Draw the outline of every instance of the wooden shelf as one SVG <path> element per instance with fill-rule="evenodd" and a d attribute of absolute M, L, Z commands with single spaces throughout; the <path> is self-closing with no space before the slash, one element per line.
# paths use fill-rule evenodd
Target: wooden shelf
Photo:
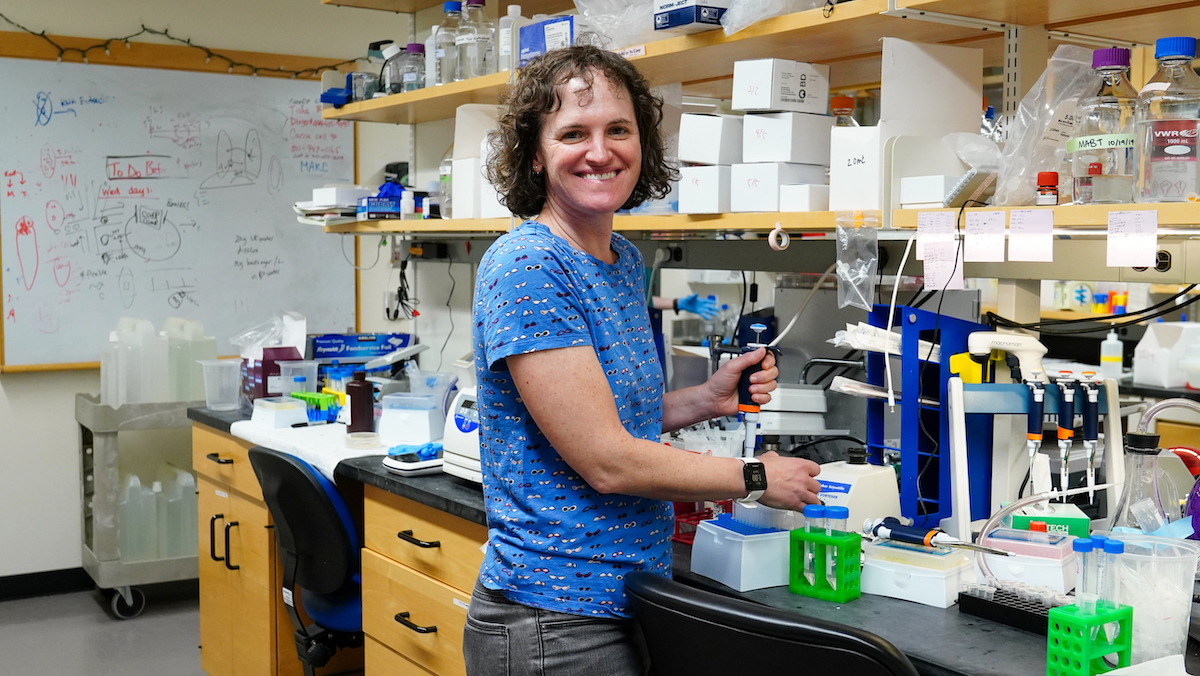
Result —
<path fill-rule="evenodd" d="M 443 5 L 442 0 L 322 0 L 323 4 L 337 6 L 369 9 L 400 13 L 412 13 L 432 7 L 439 7 Z M 552 14 L 568 10 L 575 9 L 572 0 L 523 0 L 520 4 L 522 8 L 522 14 L 530 16 L 539 13 Z"/>
<path fill-rule="evenodd" d="M 1069 30 L 1091 34 L 1079 28 L 1080 24 L 1113 19 L 1145 17 L 1155 17 L 1167 10 L 1196 4 L 1177 0 L 898 0 L 897 4 L 901 9 L 934 12 L 1019 25 L 1044 25 L 1053 30 Z M 1155 37 L 1177 34 L 1180 24 L 1168 23 L 1159 23 L 1160 29 Z"/>
<path fill-rule="evenodd" d="M 891 36 L 919 42 L 961 42 L 981 38 L 979 29 L 900 19 L 881 15 L 887 8 L 887 0 L 857 0 L 837 7 L 828 19 L 819 8 L 761 21 L 729 37 L 717 30 L 659 40 L 645 45 L 645 55 L 630 59 L 655 84 L 703 82 L 731 77 L 734 61 L 770 57 L 831 64 L 833 87 L 840 86 L 835 76 L 841 63 L 881 55 L 880 36 Z M 326 109 L 325 118 L 409 124 L 452 117 L 457 106 L 466 103 L 496 103 L 509 74 L 505 72 L 345 106 L 341 109 Z"/>
<path fill-rule="evenodd" d="M 680 214 L 615 216 L 614 230 L 620 232 L 640 232 L 676 234 L 725 231 L 748 232 L 769 232 L 779 221 L 792 236 L 804 231 L 819 232 L 834 230 L 835 224 L 833 212 L 807 212 L 803 213 L 747 213 L 708 215 L 686 215 Z M 425 233 L 476 234 L 502 233 L 509 230 L 510 219 L 458 219 L 413 221 L 395 220 L 368 221 L 351 224 L 325 227 L 325 232 L 346 234 Z"/>
<path fill-rule="evenodd" d="M 1105 316 L 1087 312 L 1080 312 L 1068 310 L 1055 310 L 1042 308 L 1040 311 L 1040 318 L 1044 320 L 1048 319 L 1059 320 L 1067 320 L 1095 318 Z M 993 305 L 983 305 L 981 308 L 981 315 L 991 312 L 997 312 L 998 308 Z"/>
<path fill-rule="evenodd" d="M 1163 203 L 1158 204 L 1080 205 L 1062 205 L 1055 207 L 984 207 L 967 209 L 966 212 L 979 211 L 1010 211 L 1014 209 L 1052 209 L 1054 213 L 1054 227 L 1107 228 L 1108 212 L 1114 211 L 1158 210 L 1158 227 L 1196 227 L 1200 230 L 1200 203 Z M 892 227 L 903 229 L 912 229 L 917 227 L 917 214 L 924 211 L 945 211 L 957 213 L 959 209 L 907 209 L 893 211 Z"/>

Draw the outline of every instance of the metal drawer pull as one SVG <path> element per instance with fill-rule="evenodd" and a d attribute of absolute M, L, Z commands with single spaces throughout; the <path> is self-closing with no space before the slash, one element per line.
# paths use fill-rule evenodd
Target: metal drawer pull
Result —
<path fill-rule="evenodd" d="M 416 624 L 408 620 L 410 614 L 408 611 L 399 613 L 395 617 L 395 621 L 416 632 L 422 634 L 437 633 L 437 627 L 432 625 L 425 627 Z"/>
<path fill-rule="evenodd" d="M 228 557 L 230 550 L 230 529 L 240 524 L 236 521 L 231 521 L 225 527 L 224 535 L 225 543 L 225 553 L 226 551 L 225 566 L 230 570 L 236 570 L 240 569 L 240 565 L 232 565 Z"/>
<path fill-rule="evenodd" d="M 216 539 L 215 530 L 215 521 L 225 518 L 223 514 L 215 514 L 210 519 L 210 556 L 213 561 L 224 561 L 226 557 L 218 557 L 215 553 L 215 543 Z"/>
<path fill-rule="evenodd" d="M 218 453 L 214 452 L 206 455 L 207 459 L 214 462 L 218 464 L 233 464 L 234 461 L 231 459 L 223 459 L 219 457 Z"/>
<path fill-rule="evenodd" d="M 421 540 L 413 537 L 413 530 L 404 530 L 406 531 L 401 531 L 397 534 L 400 539 L 423 548 L 433 548 L 440 547 L 440 541 L 434 541 L 430 542 Z"/>

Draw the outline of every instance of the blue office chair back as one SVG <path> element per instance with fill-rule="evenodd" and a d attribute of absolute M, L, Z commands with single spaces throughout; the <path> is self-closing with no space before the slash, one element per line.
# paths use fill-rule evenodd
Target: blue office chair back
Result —
<path fill-rule="evenodd" d="M 656 574 L 638 571 L 625 577 L 625 589 L 643 630 L 655 676 L 692 676 L 741 673 L 749 669 L 759 673 L 810 673 L 853 674 L 857 676 L 917 676 L 917 671 L 905 655 L 883 638 L 859 629 L 689 587 Z"/>
<path fill-rule="evenodd" d="M 348 508 L 333 484 L 308 463 L 292 455 L 255 446 L 249 452 L 249 459 L 258 479 L 274 523 L 276 540 L 284 570 L 283 592 L 286 603 L 290 594 L 299 591 L 302 606 L 316 624 L 305 627 L 291 602 L 287 608 L 297 630 L 297 650 L 305 668 L 322 666 L 338 648 L 361 643 L 362 619 L 360 541 Z"/>

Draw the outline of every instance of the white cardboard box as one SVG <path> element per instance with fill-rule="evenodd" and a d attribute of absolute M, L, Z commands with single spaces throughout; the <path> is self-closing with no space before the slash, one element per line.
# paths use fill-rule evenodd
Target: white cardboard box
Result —
<path fill-rule="evenodd" d="M 948 193 L 961 178 L 961 176 L 941 175 L 926 175 L 924 176 L 910 176 L 901 178 L 899 199 L 902 205 L 936 203 L 940 205 Z"/>
<path fill-rule="evenodd" d="M 755 163 L 753 164 L 736 164 L 731 167 L 731 211 L 736 212 L 779 212 L 780 185 L 824 183 L 825 177 L 825 167 L 818 165 L 782 163 Z"/>
<path fill-rule="evenodd" d="M 772 111 L 790 111 L 823 115 L 828 112 L 829 98 L 829 66 L 812 64 L 781 59 L 759 59 L 735 62 L 734 68 L 732 108 L 736 110 L 765 112 Z"/>
<path fill-rule="evenodd" d="M 830 158 L 830 133 L 835 121 L 832 116 L 789 112 L 744 115 L 743 123 L 742 162 L 748 163 L 765 162 L 781 162 L 828 165 Z"/>
<path fill-rule="evenodd" d="M 780 192 L 779 212 L 785 212 L 829 211 L 829 185 L 803 184 L 801 185 L 781 185 Z"/>
<path fill-rule="evenodd" d="M 481 157 L 479 150 L 482 142 L 490 131 L 498 126 L 498 109 L 496 105 L 480 104 L 462 104 L 456 110 L 454 132 L 454 150 L 453 159 L 457 160 L 475 157 Z"/>
<path fill-rule="evenodd" d="M 312 207 L 337 207 L 356 208 L 359 198 L 373 196 L 377 193 L 378 188 L 363 186 L 340 185 L 312 189 Z"/>
<path fill-rule="evenodd" d="M 730 165 L 742 162 L 743 128 L 743 116 L 692 114 L 682 114 L 680 118 L 679 141 L 679 161 L 688 163 L 712 165 Z"/>
<path fill-rule="evenodd" d="M 1149 324 L 1144 335 L 1135 348 L 1133 367 L 1133 380 L 1135 384 L 1169 388 L 1183 388 L 1186 384 L 1188 374 L 1178 367 L 1179 360 L 1183 358 L 1189 345 L 1200 339 L 1200 323 L 1188 322 L 1162 322 Z"/>
<path fill-rule="evenodd" d="M 679 213 L 692 214 L 709 214 L 728 213 L 731 208 L 730 194 L 731 180 L 731 167 L 726 165 L 682 167 L 679 193 Z"/>

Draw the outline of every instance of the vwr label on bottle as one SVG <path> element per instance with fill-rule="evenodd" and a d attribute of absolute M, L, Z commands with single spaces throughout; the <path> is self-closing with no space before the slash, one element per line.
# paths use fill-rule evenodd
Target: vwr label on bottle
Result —
<path fill-rule="evenodd" d="M 1197 130 L 1197 122 L 1193 120 L 1167 120 L 1151 123 L 1150 156 L 1150 162 L 1175 161 L 1196 161 Z"/>
<path fill-rule="evenodd" d="M 1072 138 L 1068 143 L 1067 152 L 1072 153 L 1079 151 L 1115 149 L 1126 149 L 1135 147 L 1135 134 L 1107 134 Z"/>

